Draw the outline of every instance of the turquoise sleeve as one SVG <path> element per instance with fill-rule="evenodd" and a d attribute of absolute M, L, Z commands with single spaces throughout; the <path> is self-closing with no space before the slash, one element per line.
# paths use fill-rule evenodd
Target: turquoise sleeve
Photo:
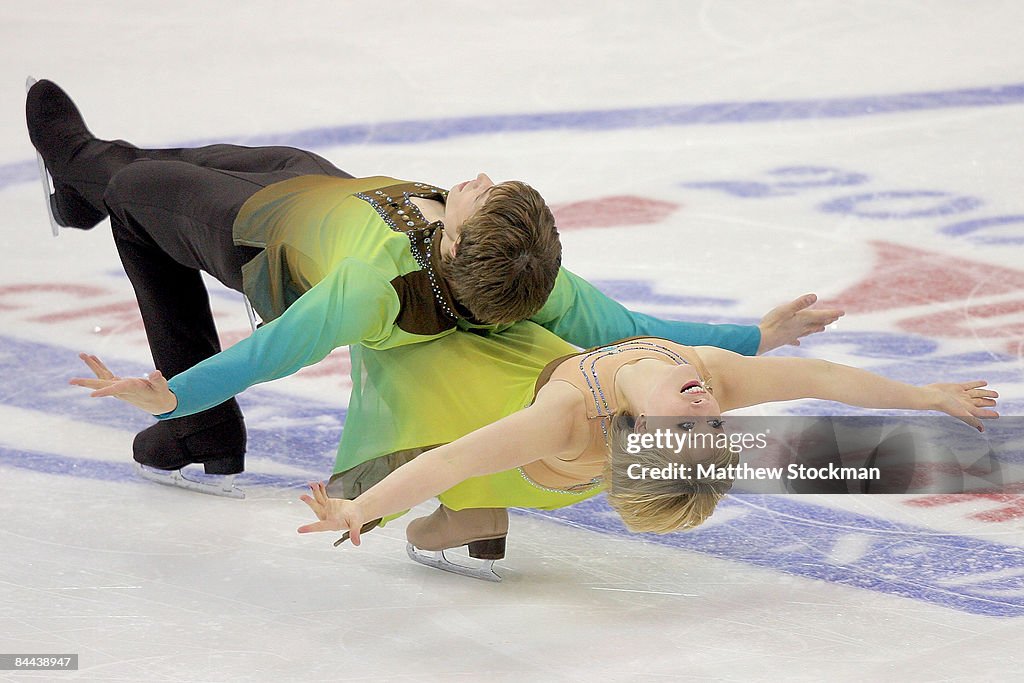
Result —
<path fill-rule="evenodd" d="M 629 310 L 605 295 L 585 280 L 563 268 L 559 272 L 554 289 L 541 310 L 531 319 L 572 344 L 585 348 L 608 344 L 631 336 L 649 336 L 663 338 L 691 346 L 714 346 L 745 355 L 756 355 L 761 339 L 759 327 L 728 324 L 714 325 L 662 319 Z"/>
<path fill-rule="evenodd" d="M 219 404 L 255 384 L 284 377 L 321 360 L 337 347 L 386 338 L 399 311 L 398 297 L 385 276 L 363 262 L 345 259 L 324 279 L 301 296 L 278 318 L 258 328 L 252 335 L 170 379 L 168 384 L 179 401 L 175 410 L 156 417 L 170 419 L 196 413 Z"/>

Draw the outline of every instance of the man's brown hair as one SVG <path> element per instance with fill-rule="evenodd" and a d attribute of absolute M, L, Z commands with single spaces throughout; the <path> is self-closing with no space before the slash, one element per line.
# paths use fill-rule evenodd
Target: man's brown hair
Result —
<path fill-rule="evenodd" d="M 445 259 L 445 274 L 454 295 L 478 322 L 493 324 L 509 323 L 529 318 L 543 306 L 553 288 L 560 265 L 561 247 L 553 215 L 541 195 L 529 185 L 519 181 L 508 181 L 495 186 L 490 191 L 484 205 L 463 223 L 455 255 Z"/>

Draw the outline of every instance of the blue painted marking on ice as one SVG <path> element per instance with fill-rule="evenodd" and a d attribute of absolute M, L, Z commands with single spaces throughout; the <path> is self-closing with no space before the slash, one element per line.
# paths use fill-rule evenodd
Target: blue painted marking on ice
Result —
<path fill-rule="evenodd" d="M 738 180 L 724 180 L 720 181 L 698 181 L 681 183 L 682 187 L 697 189 L 718 190 L 733 196 L 743 198 L 757 198 L 783 196 L 795 193 L 790 190 L 783 190 L 769 184 L 756 181 Z"/>
<path fill-rule="evenodd" d="M 852 354 L 860 358 L 919 358 L 933 353 L 940 347 L 936 341 L 919 336 L 887 332 L 862 332 L 850 333 L 839 331 L 830 331 L 825 335 L 813 336 L 801 341 L 801 348 L 810 349 L 820 346 L 849 346 Z"/>
<path fill-rule="evenodd" d="M 0 466 L 6 466 L 33 471 L 45 474 L 73 476 L 77 478 L 106 481 L 133 481 L 144 483 L 143 479 L 136 474 L 130 455 L 116 454 L 121 461 L 97 460 L 15 449 L 0 446 Z M 277 488 L 302 488 L 309 482 L 310 477 L 324 477 L 325 469 L 306 476 L 298 474 L 292 476 L 245 472 L 237 477 L 236 482 L 242 486 L 271 486 Z M 196 472 L 202 477 L 202 470 L 197 467 Z"/>
<path fill-rule="evenodd" d="M 967 235 L 972 235 L 977 242 L 984 244 L 1008 244 L 1019 245 L 1024 244 L 1024 236 L 973 234 L 986 229 L 1007 225 L 1024 223 L 1024 215 L 1007 215 L 974 219 L 960 222 L 941 228 L 939 232 L 956 237 Z"/>
<path fill-rule="evenodd" d="M 820 204 L 817 208 L 822 212 L 848 214 L 875 220 L 897 220 L 952 215 L 969 212 L 983 205 L 983 200 L 970 196 L 956 196 L 948 192 L 937 190 L 894 190 L 863 193 L 835 198 Z M 746 179 L 732 180 L 690 181 L 680 183 L 682 187 L 720 191 L 739 198 L 761 198 L 793 195 L 799 191 L 816 190 L 820 188 L 859 185 L 871 180 L 867 175 L 827 167 L 795 166 L 765 170 L 764 175 L 771 178 L 770 182 Z M 1013 221 L 1001 217 L 976 222 L 962 223 L 944 232 L 960 234 L 993 224 L 1005 224 Z"/>
<path fill-rule="evenodd" d="M 70 349 L 0 336 L 0 348 L 13 359 L 3 363 L 0 375 L 0 404 L 50 414 L 57 412 L 73 420 L 134 433 L 154 423 L 153 419 L 136 409 L 119 404 L 113 399 L 92 399 L 87 390 L 65 385 L 69 378 L 83 375 L 84 367 Z M 247 424 L 250 435 L 248 454 L 249 461 L 262 458 L 285 464 L 318 476 L 324 476 L 332 471 L 345 413 L 344 409 L 290 397 L 267 389 L 251 388 L 239 400 L 244 412 L 252 418 Z M 35 463 L 45 471 L 60 472 L 65 465 L 74 464 L 77 469 L 66 473 L 107 479 L 107 470 L 95 470 L 97 461 L 83 460 L 62 454 L 45 454 L 9 451 L 0 456 L 0 462 L 25 467 Z M 112 369 L 125 376 L 140 376 L 153 369 L 134 363 L 111 363 Z M 130 461 L 131 453 L 124 453 L 125 462 Z M 124 476 L 134 476 L 125 468 Z"/>
<path fill-rule="evenodd" d="M 33 451 L 16 449 L 0 446 L 0 465 L 30 470 L 45 474 L 65 475 L 96 480 L 122 481 L 134 478 L 130 457 L 119 462 L 68 457 Z"/>
<path fill-rule="evenodd" d="M 609 297 L 619 302 L 636 301 L 651 305 L 675 305 L 689 307 L 717 307 L 722 308 L 735 305 L 738 301 L 730 299 L 698 296 L 675 295 L 655 292 L 650 282 L 641 280 L 590 280 L 591 283 Z"/>
<path fill-rule="evenodd" d="M 819 203 L 817 209 L 822 212 L 845 214 L 872 220 L 898 220 L 948 216 L 970 212 L 984 205 L 982 198 L 954 194 L 940 190 L 916 189 L 878 191 L 838 197 Z M 750 199 L 787 196 L 820 188 L 863 184 L 871 178 L 864 174 L 828 167 L 806 166 L 793 166 L 771 169 L 762 173 L 769 181 L 746 179 L 687 181 L 679 184 L 685 188 L 720 191 L 735 197 Z M 1024 244 L 1024 237 L 987 232 L 991 229 L 1024 223 L 1024 215 L 1010 214 L 963 220 L 939 229 L 940 233 L 956 237 L 968 236 L 977 243 L 985 245 Z"/>
<path fill-rule="evenodd" d="M 820 99 L 688 104 L 622 109 L 474 116 L 358 124 L 235 138 L 235 142 L 251 145 L 287 145 L 309 149 L 348 145 L 399 144 L 417 144 L 471 135 L 562 130 L 601 131 L 695 125 L 709 125 L 798 120 L 837 119 L 956 108 L 1004 106 L 1024 103 L 1024 82 L 998 86 L 941 91 Z M 38 176 L 34 161 L 0 165 L 0 189 L 14 183 L 32 181 Z M 212 142 L 205 140 L 185 143 L 190 146 Z"/>
<path fill-rule="evenodd" d="M 830 167 L 810 166 L 789 166 L 776 168 L 768 171 L 768 175 L 778 179 L 773 182 L 776 187 L 784 189 L 802 189 L 859 185 L 871 180 L 868 175 Z"/>
<path fill-rule="evenodd" d="M 1019 382 L 1021 377 L 1021 370 L 1013 364 L 1013 357 L 985 352 L 973 352 L 935 356 L 869 367 L 873 371 L 902 382 L 919 384 L 929 382 L 952 381 L 964 381 L 977 378 L 983 378 L 994 386 Z"/>
<path fill-rule="evenodd" d="M 809 166 L 791 166 L 768 170 L 764 173 L 774 179 L 770 182 L 747 180 L 702 181 L 681 183 L 682 187 L 719 190 L 731 195 L 744 198 L 754 198 L 793 195 L 798 190 L 858 185 L 867 182 L 870 178 L 866 174 L 855 173 L 829 167 Z"/>
<path fill-rule="evenodd" d="M 8 187 L 6 186 L 38 179 L 38 168 L 37 161 L 33 159 L 32 161 L 18 162 L 0 165 L 0 189 Z"/>
<path fill-rule="evenodd" d="M 557 130 L 579 130 L 598 131 L 669 126 L 719 124 L 860 117 L 904 112 L 967 107 L 982 107 L 1024 103 L 1024 83 L 1000 86 L 933 92 L 822 99 L 690 104 L 623 109 L 460 117 L 347 126 L 296 132 L 289 135 L 255 136 L 245 140 L 246 144 L 288 144 L 299 147 L 307 145 L 320 147 L 353 144 L 402 144 L 427 142 L 469 135 Z"/>
<path fill-rule="evenodd" d="M 677 534 L 636 536 L 629 533 L 602 497 L 556 511 L 535 513 L 596 531 L 624 537 L 641 538 L 651 543 L 710 555 L 800 576 L 905 597 L 975 614 L 1003 617 L 1024 617 L 1024 548 L 999 544 L 969 537 L 942 533 L 887 520 L 805 503 L 792 496 L 745 496 L 741 499 L 729 497 L 721 503 L 721 508 L 742 513 L 726 521 Z M 860 558 L 839 562 L 830 560 L 830 553 L 844 538 L 854 536 L 871 540 Z M 985 578 L 986 574 L 1005 570 L 1008 575 L 1001 578 Z"/>
<path fill-rule="evenodd" d="M 968 196 L 954 196 L 947 192 L 931 190 L 914 190 L 910 191 L 888 191 L 867 193 L 837 198 L 821 204 L 818 208 L 822 212 L 848 214 L 863 218 L 879 220 L 898 220 L 953 215 L 970 211 L 981 206 L 984 202 L 979 198 Z M 877 207 L 870 211 L 864 206 Z M 909 208 L 898 208 L 905 203 Z M 917 199 L 924 199 L 928 201 L 921 203 Z"/>

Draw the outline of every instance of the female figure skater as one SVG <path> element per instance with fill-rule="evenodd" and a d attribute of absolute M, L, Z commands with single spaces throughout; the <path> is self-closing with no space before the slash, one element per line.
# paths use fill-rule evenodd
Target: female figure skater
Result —
<path fill-rule="evenodd" d="M 320 521 L 299 527 L 300 533 L 345 529 L 358 546 L 361 531 L 376 525 L 378 519 L 403 511 L 437 495 L 443 506 L 432 515 L 408 525 L 411 545 L 433 551 L 469 544 L 471 556 L 489 559 L 503 558 L 507 521 L 501 508 L 516 506 L 552 509 L 581 501 L 607 488 L 609 502 L 631 531 L 664 533 L 698 526 L 709 516 L 732 482 L 719 480 L 689 480 L 673 488 L 658 480 L 626 481 L 625 469 L 637 461 L 656 468 L 682 459 L 721 466 L 736 463 L 736 455 L 727 449 L 708 449 L 702 452 L 647 449 L 631 453 L 624 447 L 630 436 L 667 429 L 688 433 L 721 433 L 726 412 L 766 402 L 811 398 L 830 400 L 865 408 L 941 411 L 983 431 L 982 419 L 994 418 L 997 394 L 980 381 L 912 386 L 855 368 L 817 359 L 748 357 L 718 348 L 685 346 L 660 338 L 635 338 L 583 352 L 574 351 L 550 361 L 536 376 L 537 359 L 567 345 L 532 323 L 520 323 L 505 333 L 487 338 L 458 332 L 431 346 L 444 354 L 425 365 L 412 347 L 378 352 L 367 350 L 356 361 L 364 366 L 367 385 L 352 401 L 347 426 L 363 443 L 341 451 L 338 470 L 365 458 L 366 448 L 394 452 L 420 445 L 444 443 L 452 434 L 476 425 L 504 407 L 509 415 L 446 444 L 423 452 L 351 500 L 329 496 L 325 484 L 311 484 L 312 494 L 301 496 Z M 526 375 L 536 378 L 535 398 L 526 408 L 515 410 L 528 401 Z M 386 403 L 387 416 L 378 411 Z"/>

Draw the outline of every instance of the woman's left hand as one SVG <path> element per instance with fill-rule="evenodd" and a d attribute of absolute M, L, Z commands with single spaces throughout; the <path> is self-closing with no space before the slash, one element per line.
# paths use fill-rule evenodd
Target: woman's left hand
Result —
<path fill-rule="evenodd" d="M 318 522 L 298 527 L 298 533 L 347 530 L 353 545 L 360 546 L 360 532 L 365 520 L 365 516 L 360 506 L 355 501 L 328 497 L 325 485 L 321 482 L 310 483 L 311 495 L 301 495 L 299 499 L 306 503 L 318 518 Z"/>
<path fill-rule="evenodd" d="M 985 431 L 981 420 L 999 418 L 998 412 L 988 409 L 996 405 L 997 392 L 982 388 L 988 385 L 984 380 L 960 383 L 940 383 L 927 385 L 923 388 L 936 392 L 936 409 L 961 420 L 975 428 L 980 432 Z"/>

